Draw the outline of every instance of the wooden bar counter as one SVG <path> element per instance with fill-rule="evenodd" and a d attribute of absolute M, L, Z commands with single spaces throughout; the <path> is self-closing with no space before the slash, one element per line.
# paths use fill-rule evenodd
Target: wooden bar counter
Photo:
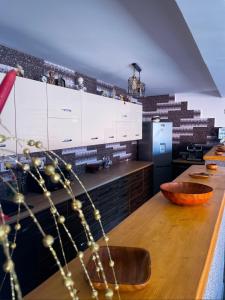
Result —
<path fill-rule="evenodd" d="M 213 146 L 215 147 L 211 147 L 213 148 L 211 149 L 204 155 L 203 159 L 206 161 L 220 161 L 224 162 L 224 167 L 225 165 L 225 153 L 222 155 L 216 155 L 216 152 L 215 154 L 217 146 Z"/>
<path fill-rule="evenodd" d="M 217 172 L 211 174 L 215 174 L 208 179 L 194 180 L 189 177 L 188 173 L 193 172 L 206 171 L 205 166 L 192 166 L 176 179 L 179 181 L 192 181 L 210 185 L 214 188 L 213 196 L 208 203 L 201 206 L 189 207 L 183 207 L 174 205 L 167 201 L 161 193 L 157 194 L 126 219 L 109 233 L 110 241 L 110 245 L 142 247 L 150 251 L 152 266 L 152 272 L 150 281 L 147 287 L 140 291 L 133 293 L 121 293 L 121 300 L 180 299 L 222 299 L 224 256 L 225 234 L 224 232 L 225 220 L 225 215 L 224 211 L 225 203 L 225 168 L 219 167 Z M 63 285 L 59 271 L 25 297 L 26 300 L 63 300 L 70 299 L 67 291 Z M 91 299 L 89 287 L 81 270 L 78 260 L 74 259 L 69 265 L 70 269 L 73 273 L 76 288 L 80 289 L 79 298 L 83 300 Z M 85 259 L 87 260 L 90 254 L 88 249 L 85 253 Z M 116 295 L 113 299 L 117 299 Z"/>

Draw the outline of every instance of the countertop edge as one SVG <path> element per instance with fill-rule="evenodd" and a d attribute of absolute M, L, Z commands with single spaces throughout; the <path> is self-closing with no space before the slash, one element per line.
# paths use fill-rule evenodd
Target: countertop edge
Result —
<path fill-rule="evenodd" d="M 203 156 L 203 158 L 205 161 L 209 160 L 224 161 L 225 161 L 225 156 L 215 155 L 216 148 L 218 145 L 214 146 Z"/>
<path fill-rule="evenodd" d="M 216 245 L 218 239 L 219 231 L 220 230 L 224 212 L 225 210 L 225 192 L 224 190 L 223 198 L 221 202 L 221 204 L 219 212 L 214 229 L 211 240 L 206 259 L 205 263 L 200 279 L 197 290 L 195 299 L 203 299 L 204 294 L 206 287 L 208 279 L 208 277 L 210 269 L 212 263 L 213 257 L 215 251 Z"/>

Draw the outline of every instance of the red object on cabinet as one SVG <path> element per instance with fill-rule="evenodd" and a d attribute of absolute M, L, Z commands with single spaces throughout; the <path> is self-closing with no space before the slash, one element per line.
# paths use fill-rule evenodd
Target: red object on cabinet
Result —
<path fill-rule="evenodd" d="M 17 72 L 16 70 L 12 70 L 8 72 L 3 79 L 1 84 L 0 85 L 0 115 L 4 107 L 8 97 L 12 88 L 16 78 Z"/>

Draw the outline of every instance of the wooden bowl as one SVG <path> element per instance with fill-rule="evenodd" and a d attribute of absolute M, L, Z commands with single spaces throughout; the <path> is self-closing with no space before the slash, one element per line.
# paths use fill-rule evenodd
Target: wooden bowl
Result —
<path fill-rule="evenodd" d="M 210 164 L 206 164 L 206 168 L 212 170 L 217 170 L 218 167 L 217 164 L 212 163 Z"/>
<path fill-rule="evenodd" d="M 221 156 L 225 153 L 224 152 L 220 151 L 215 151 L 215 155 Z"/>
<path fill-rule="evenodd" d="M 115 263 L 114 267 L 116 275 L 117 280 L 119 285 L 119 290 L 122 291 L 130 292 L 142 289 L 147 285 L 150 279 L 151 271 L 151 264 L 149 252 L 144 249 L 140 248 L 126 247 L 113 246 L 109 246 L 112 258 Z M 111 288 L 115 288 L 114 279 L 112 269 L 109 265 L 109 259 L 108 254 L 107 247 L 103 246 L 99 250 L 99 255 L 103 264 L 104 269 L 108 283 Z M 105 288 L 101 274 L 99 277 L 98 275 L 95 264 L 91 256 L 86 266 L 90 276 L 90 278 L 95 288 L 101 290 Z"/>
<path fill-rule="evenodd" d="M 169 183 L 165 183 L 160 186 L 160 188 L 164 196 L 173 203 L 179 205 L 186 205 L 188 206 L 202 204 L 206 202 L 211 198 L 213 191 L 213 189 L 209 186 L 197 183 L 189 182 L 171 182 Z"/>
<path fill-rule="evenodd" d="M 223 145 L 219 145 L 218 147 L 217 145 L 216 151 L 223 152 L 225 152 L 225 146 Z"/>
<path fill-rule="evenodd" d="M 189 176 L 195 179 L 208 179 L 210 175 L 210 174 L 203 172 L 198 172 L 194 173 L 190 173 Z"/>

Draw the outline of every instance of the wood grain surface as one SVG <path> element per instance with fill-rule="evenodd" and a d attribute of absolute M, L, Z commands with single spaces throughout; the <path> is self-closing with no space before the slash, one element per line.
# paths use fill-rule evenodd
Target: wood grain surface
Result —
<path fill-rule="evenodd" d="M 221 220 L 224 210 L 225 198 L 224 194 L 225 168 L 219 167 L 214 176 L 210 176 L 206 184 L 214 188 L 213 196 L 209 202 L 200 206 L 184 207 L 171 204 L 161 193 L 157 194 L 111 231 L 109 235 L 110 239 L 110 245 L 137 247 L 142 247 L 149 251 L 151 255 L 151 276 L 150 281 L 147 287 L 141 291 L 130 293 L 122 293 L 122 300 L 181 299 L 202 299 L 216 243 Z M 60 274 L 59 271 L 25 297 L 26 300 L 65 300 L 70 299 L 68 293 L 64 287 Z M 76 286 L 79 290 L 79 296 L 81 300 L 91 299 L 89 288 L 77 259 L 75 259 L 70 262 L 69 266 L 72 271 Z M 192 166 L 175 180 L 178 181 L 203 182 L 203 180 L 190 178 L 187 173 L 194 172 L 202 172 L 206 170 L 205 166 Z M 85 261 L 87 262 L 90 255 L 89 249 L 85 253 Z M 99 299 L 105 299 L 101 295 Z M 115 295 L 114 299 L 118 299 Z"/>
<path fill-rule="evenodd" d="M 203 156 L 203 158 L 205 161 L 210 160 L 225 161 L 225 153 L 223 152 L 221 152 L 221 155 L 217 155 L 216 152 L 218 146 L 215 146 Z"/>

